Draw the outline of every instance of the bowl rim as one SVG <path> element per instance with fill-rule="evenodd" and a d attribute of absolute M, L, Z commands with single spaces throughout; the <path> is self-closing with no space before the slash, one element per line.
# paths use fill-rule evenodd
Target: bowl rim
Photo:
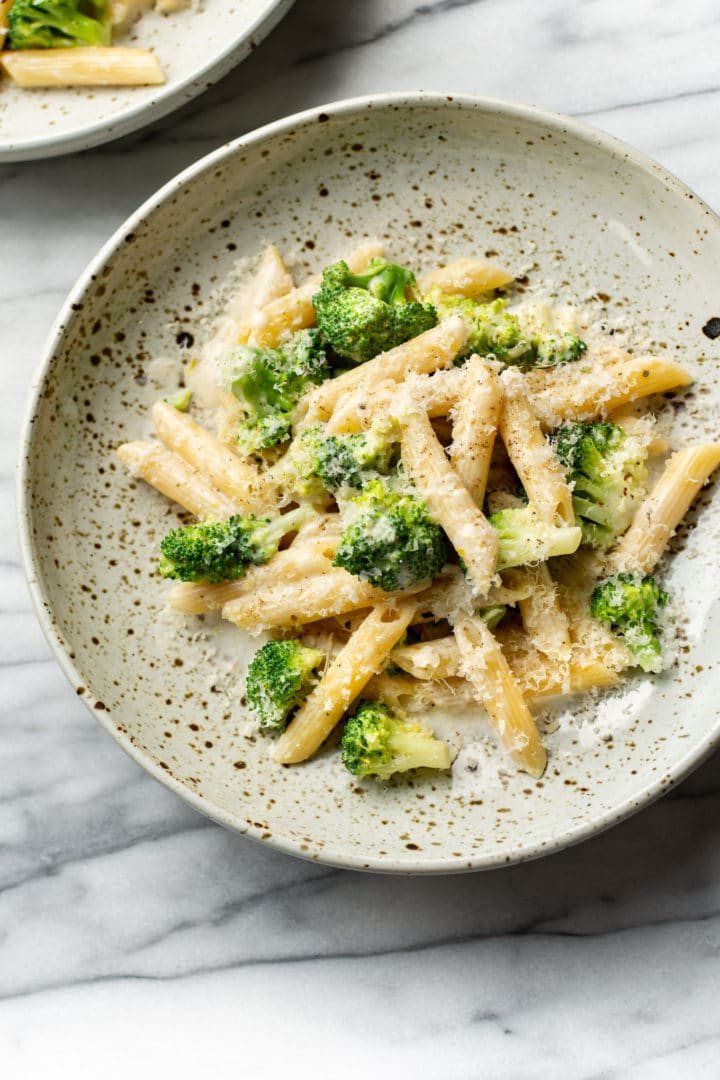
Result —
<path fill-rule="evenodd" d="M 81 700 L 99 723 L 134 761 L 153 777 L 202 814 L 237 833 L 293 856 L 341 868 L 386 873 L 433 875 L 494 869 L 527 861 L 560 851 L 597 835 L 630 817 L 678 784 L 720 745 L 720 720 L 695 749 L 680 757 L 665 775 L 648 781 L 641 790 L 615 807 L 580 826 L 567 826 L 552 830 L 546 840 L 460 860 L 455 857 L 443 856 L 419 860 L 375 857 L 344 851 L 340 842 L 315 851 L 300 850 L 300 844 L 284 834 L 263 837 L 262 829 L 238 823 L 230 812 L 213 804 L 169 774 L 117 729 L 108 712 L 93 705 L 90 681 L 82 677 L 56 624 L 44 590 L 31 524 L 29 463 L 34 421 L 44 383 L 75 315 L 75 310 L 100 270 L 124 243 L 125 237 L 183 185 L 251 146 L 317 122 L 320 116 L 336 118 L 357 115 L 370 109 L 430 107 L 451 107 L 542 123 L 550 128 L 588 142 L 629 163 L 659 181 L 674 194 L 691 199 L 716 229 L 720 226 L 720 217 L 692 190 L 656 161 L 612 136 L 574 118 L 535 107 L 483 96 L 435 91 L 409 91 L 364 95 L 316 106 L 270 123 L 228 142 L 184 169 L 147 199 L 111 236 L 77 279 L 53 323 L 28 392 L 19 443 L 16 487 L 18 528 L 22 563 L 32 603 L 44 634 L 64 674 L 75 689 L 86 688 Z"/>
<path fill-rule="evenodd" d="M 0 139 L 0 163 L 6 163 L 46 159 L 91 148 L 122 137 L 164 117 L 191 101 L 228 73 L 252 52 L 284 17 L 296 0 L 265 0 L 265 5 L 250 25 L 205 63 L 189 72 L 176 82 L 158 87 L 153 97 L 132 105 L 111 117 L 100 118 L 83 127 L 56 134 L 38 135 L 5 143 Z"/>

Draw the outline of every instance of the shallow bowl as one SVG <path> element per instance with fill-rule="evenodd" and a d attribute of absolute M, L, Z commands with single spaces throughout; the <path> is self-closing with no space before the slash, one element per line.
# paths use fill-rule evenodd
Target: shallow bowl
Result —
<path fill-rule="evenodd" d="M 186 104 L 243 60 L 262 40 L 290 8 L 294 0 L 238 0 L 229 6 L 220 0 L 198 0 L 192 7 L 167 17 L 152 11 L 142 16 L 118 44 L 153 50 L 159 59 L 167 80 L 163 86 L 118 88 L 22 89 L 3 79 L 0 88 L 0 163 L 45 158 L 85 149 L 124 136 Z"/>
<path fill-rule="evenodd" d="M 571 703 L 546 739 L 550 762 L 542 781 L 504 771 L 500 755 L 482 750 L 488 731 L 480 715 L 473 720 L 481 750 L 450 778 L 421 776 L 390 784 L 358 783 L 344 772 L 335 753 L 325 752 L 303 767 L 281 768 L 268 759 L 266 740 L 251 735 L 237 699 L 243 634 L 196 623 L 189 632 L 162 613 L 167 586 L 154 573 L 158 539 L 177 518 L 163 498 L 127 477 L 112 455 L 119 442 L 145 435 L 159 370 L 173 372 L 198 349 L 220 288 L 240 256 L 253 255 L 271 240 L 292 257 L 299 274 L 322 267 L 361 234 L 384 237 L 393 256 L 417 266 L 481 251 L 535 280 L 549 279 L 650 339 L 650 346 L 691 364 L 699 378 L 694 390 L 662 403 L 678 443 L 714 436 L 718 391 L 709 364 L 719 349 L 702 332 L 720 296 L 720 232 L 718 220 L 700 200 L 656 164 L 599 132 L 559 116 L 489 100 L 417 94 L 363 98 L 291 117 L 234 142 L 185 171 L 143 206 L 102 250 L 72 292 L 57 322 L 33 389 L 21 455 L 20 518 L 25 563 L 39 618 L 64 670 L 100 723 L 145 770 L 217 822 L 293 854 L 348 867 L 415 873 L 487 868 L 535 857 L 585 838 L 621 820 L 667 790 L 714 749 L 720 730 L 716 647 L 719 617 L 716 549 L 720 512 L 707 490 L 677 537 L 666 578 L 682 613 L 678 664 L 661 678 L 634 678 L 591 704 Z"/>

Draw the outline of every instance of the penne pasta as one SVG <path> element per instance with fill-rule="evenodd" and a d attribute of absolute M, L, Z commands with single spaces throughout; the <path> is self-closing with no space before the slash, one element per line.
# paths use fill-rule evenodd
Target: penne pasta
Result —
<path fill-rule="evenodd" d="M 527 638 L 516 633 L 500 637 L 502 630 L 498 634 L 498 640 L 513 677 L 523 697 L 530 703 L 556 696 L 616 685 L 624 667 L 628 666 L 626 653 L 622 665 L 618 666 L 581 648 L 575 648 L 567 664 L 554 661 L 543 655 Z M 404 672 L 418 680 L 434 684 L 427 697 L 428 701 L 439 707 L 452 703 L 467 705 L 478 699 L 473 684 L 462 676 L 462 657 L 456 638 L 450 635 L 432 642 L 396 647 L 390 657 Z M 405 680 L 397 686 L 404 692 L 418 692 L 417 686 Z M 450 697 L 442 693 L 450 689 Z"/>
<path fill-rule="evenodd" d="M 254 308 L 264 308 L 274 301 L 289 294 L 294 287 L 293 279 L 282 258 L 276 246 L 271 243 L 265 250 L 259 267 L 251 288 L 247 303 Z"/>
<path fill-rule="evenodd" d="M 447 294 L 474 297 L 506 286 L 514 280 L 513 275 L 503 268 L 488 261 L 469 258 L 465 258 L 429 272 L 419 278 L 418 285 L 421 293 L 427 293 L 435 289 Z"/>
<path fill-rule="evenodd" d="M 572 650 L 568 617 L 561 606 L 557 589 L 546 563 L 542 563 L 508 572 L 508 578 L 522 581 L 527 587 L 527 595 L 518 601 L 518 605 L 525 632 L 539 651 L 548 657 L 561 663 L 567 663 L 570 659 Z"/>
<path fill-rule="evenodd" d="M 376 384 L 364 386 L 340 400 L 327 422 L 326 433 L 332 435 L 356 433 L 368 429 L 378 415 L 391 410 L 398 393 L 398 380 L 384 379 Z M 447 417 L 459 403 L 465 383 L 465 372 L 463 368 L 452 367 L 438 370 L 429 374 L 416 374 L 411 372 L 402 380 L 431 418 Z"/>
<path fill-rule="evenodd" d="M 27 88 L 38 88 L 96 86 L 128 86 L 161 85 L 166 81 L 156 55 L 147 50 L 122 47 L 77 47 L 66 49 L 42 49 L 6 50 L 0 53 L 0 66 L 17 85 Z"/>
<path fill-rule="evenodd" d="M 121 32 L 126 30 L 146 11 L 153 7 L 155 0 L 109 0 L 108 6 L 111 23 L 115 29 Z"/>
<path fill-rule="evenodd" d="M 571 493 L 561 464 L 555 452 L 543 433 L 539 421 L 528 396 L 525 379 L 517 370 L 510 368 L 502 373 L 503 402 L 500 418 L 500 433 L 510 459 L 523 485 L 529 501 L 541 518 L 550 524 L 573 526 L 575 522 Z"/>
<path fill-rule="evenodd" d="M 454 636 L 450 635 L 433 641 L 409 645 L 396 645 L 391 654 L 391 659 L 404 671 L 418 679 L 425 680 L 439 680 L 461 675 L 460 653 Z"/>
<path fill-rule="evenodd" d="M 693 380 L 689 372 L 677 364 L 659 357 L 609 354 L 588 364 L 582 363 L 582 369 L 569 377 L 566 366 L 527 373 L 526 380 L 533 407 L 543 427 L 554 428 L 564 421 L 577 420 L 588 420 L 609 415 L 615 409 L 644 397 L 689 385 Z"/>
<path fill-rule="evenodd" d="M 318 684 L 301 707 L 276 745 L 273 757 L 283 764 L 297 763 L 311 756 L 321 745 L 372 677 L 378 673 L 393 647 L 409 625 L 415 610 L 414 601 L 402 600 L 395 605 L 381 604 L 374 609 L 330 665 Z"/>
<path fill-rule="evenodd" d="M 502 392 L 497 373 L 491 364 L 477 356 L 472 356 L 467 362 L 463 370 L 465 375 L 458 405 L 453 418 L 452 439 L 449 449 L 451 463 L 476 504 L 482 505 L 501 410 Z"/>
<path fill-rule="evenodd" d="M 138 441 L 121 445 L 117 450 L 117 455 L 133 476 L 144 480 L 158 491 L 201 519 L 222 519 L 232 516 L 237 509 L 234 503 L 214 487 L 200 474 L 177 455 L 160 444 Z"/>
<path fill-rule="evenodd" d="M 637 510 L 629 529 L 619 541 L 612 555 L 612 565 L 616 570 L 636 572 L 645 575 L 649 574 L 660 560 L 671 537 L 700 490 L 720 463 L 720 443 L 686 447 L 672 455 L 654 489 Z"/>
<path fill-rule="evenodd" d="M 353 576 L 341 568 L 332 568 L 313 577 L 304 577 L 293 580 L 276 582 L 259 592 L 252 591 L 228 602 L 223 608 L 223 617 L 254 634 L 274 628 L 291 630 L 308 623 L 362 609 L 387 600 L 388 595 Z"/>
<path fill-rule="evenodd" d="M 409 407 L 404 407 L 399 419 L 403 430 L 401 446 L 401 454 L 404 467 L 427 505 L 431 515 L 442 526 L 456 551 L 463 560 L 477 592 L 482 595 L 487 593 L 494 578 L 498 545 L 497 535 L 450 464 L 425 412 L 411 402 Z"/>
<path fill-rule="evenodd" d="M 0 0 L 0 48 L 1 50 L 7 33 L 8 25 L 8 14 L 14 0 Z"/>
<path fill-rule="evenodd" d="M 400 382 L 410 373 L 427 373 L 452 364 L 467 335 L 466 326 L 460 318 L 454 317 L 444 320 L 435 327 L 395 348 L 325 383 L 310 392 L 307 402 L 307 412 L 302 422 L 302 427 L 328 420 L 337 406 L 349 394 L 369 389 L 381 382 L 393 381 Z"/>
<path fill-rule="evenodd" d="M 185 414 L 164 401 L 157 401 L 152 408 L 152 416 L 158 436 L 171 449 L 192 467 L 207 477 L 217 490 L 227 496 L 241 512 L 250 512 L 276 502 L 276 494 L 268 480 L 264 478 L 256 467 L 244 461 L 232 450 Z"/>
<path fill-rule="evenodd" d="M 455 625 L 454 632 L 461 658 L 461 669 L 476 691 L 478 699 L 484 706 L 504 746 L 519 766 L 536 778 L 542 776 L 546 765 L 547 757 L 534 720 L 497 641 L 480 617 L 460 616 Z"/>

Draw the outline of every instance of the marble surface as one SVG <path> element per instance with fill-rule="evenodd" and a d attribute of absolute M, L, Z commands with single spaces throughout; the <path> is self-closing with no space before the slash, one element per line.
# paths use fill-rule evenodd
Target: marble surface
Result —
<path fill-rule="evenodd" d="M 4 297 L 0 347 L 4 390 L 0 397 L 0 621 L 4 644 L 0 668 L 0 1067 L 3 1078 L 232 1075 L 245 1078 L 375 1076 L 579 1080 L 655 1080 L 720 1076 L 720 760 L 710 761 L 666 799 L 605 836 L 543 861 L 486 875 L 418 880 L 366 876 L 306 864 L 227 833 L 191 811 L 134 765 L 96 725 L 64 681 L 31 612 L 19 561 L 13 515 L 13 483 L 22 405 L 40 349 L 63 297 L 84 265 L 125 216 L 176 171 L 235 135 L 301 108 L 370 91 L 418 88 L 476 92 L 525 101 L 586 118 L 658 158 L 719 208 L 720 85 L 717 72 L 720 14 L 716 0 L 565 0 L 298 0 L 286 20 L 241 68 L 182 112 L 146 132 L 82 156 L 0 168 L 0 255 Z"/>

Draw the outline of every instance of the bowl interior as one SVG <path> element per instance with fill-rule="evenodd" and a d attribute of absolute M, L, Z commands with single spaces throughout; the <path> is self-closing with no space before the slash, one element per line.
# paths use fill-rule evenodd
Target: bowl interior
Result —
<path fill-rule="evenodd" d="M 666 424 L 679 444 L 713 436 L 716 401 L 701 328 L 715 312 L 720 283 L 720 234 L 711 212 L 675 182 L 612 142 L 542 114 L 482 102 L 419 98 L 350 105 L 269 129 L 192 170 L 116 240 L 69 309 L 34 399 L 26 449 L 26 522 L 37 595 L 77 675 L 79 690 L 100 719 L 145 766 L 218 820 L 297 853 L 337 863 L 391 870 L 432 871 L 491 866 L 540 854 L 619 820 L 681 775 L 713 745 L 718 717 L 713 635 L 718 633 L 718 579 L 712 545 L 720 524 L 718 505 L 694 512 L 676 539 L 668 579 L 681 615 L 678 664 L 660 679 L 631 678 L 623 690 L 565 707 L 556 730 L 546 737 L 551 762 L 542 781 L 505 770 L 480 713 L 468 722 L 478 743 L 451 779 L 422 777 L 390 784 L 358 783 L 343 770 L 335 753 L 324 752 L 304 767 L 277 767 L 248 727 L 241 704 L 245 636 L 232 627 L 162 614 L 166 586 L 154 573 L 158 540 L 178 518 L 163 498 L 128 478 L 112 454 L 118 443 L 149 433 L 148 406 L 199 347 L 237 258 L 254 255 L 271 240 L 292 258 L 299 275 L 322 266 L 364 235 L 382 237 L 392 255 L 417 267 L 481 251 L 536 280 L 546 279 L 583 301 L 602 295 L 607 325 L 618 320 L 698 371 L 696 388 L 662 403 Z"/>
<path fill-rule="evenodd" d="M 4 78 L 0 95 L 0 161 L 25 160 L 86 148 L 111 138 L 119 137 L 191 100 L 252 50 L 289 8 L 294 0 L 243 0 L 230 6 L 215 0 L 204 0 L 168 17 L 153 11 L 144 14 L 117 44 L 153 50 L 160 60 L 167 82 L 161 87 L 46 89 L 23 90 Z"/>

